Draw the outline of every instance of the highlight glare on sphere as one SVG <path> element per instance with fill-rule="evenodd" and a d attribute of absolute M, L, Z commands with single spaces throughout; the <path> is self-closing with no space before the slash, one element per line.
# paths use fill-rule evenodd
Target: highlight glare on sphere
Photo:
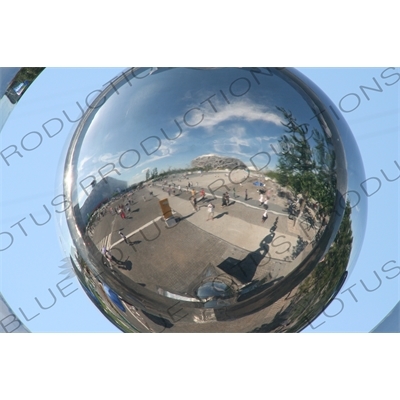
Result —
<path fill-rule="evenodd" d="M 106 317 L 125 332 L 296 332 L 308 325 L 322 312 L 340 289 L 353 266 L 362 242 L 366 211 L 366 204 L 354 204 L 349 193 L 353 185 L 364 181 L 364 171 L 358 148 L 345 121 L 329 99 L 309 80 L 293 69 L 281 68 L 134 68 L 126 71 L 109 84 L 93 102 L 77 126 L 70 144 L 64 167 L 64 194 L 71 205 L 66 212 L 67 224 L 61 223 L 65 245 L 80 282 L 91 299 Z"/>

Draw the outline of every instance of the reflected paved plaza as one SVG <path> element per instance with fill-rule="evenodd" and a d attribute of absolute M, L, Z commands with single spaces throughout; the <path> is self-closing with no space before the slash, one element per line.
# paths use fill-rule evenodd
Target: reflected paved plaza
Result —
<path fill-rule="evenodd" d="M 277 282 L 293 270 L 308 251 L 301 251 L 295 254 L 300 242 L 310 244 L 318 227 L 311 228 L 304 223 L 289 219 L 284 200 L 275 195 L 273 183 L 269 185 L 272 195 L 269 204 L 267 221 L 263 223 L 261 217 L 265 210 L 259 206 L 257 188 L 252 183 L 258 178 L 252 177 L 241 185 L 235 185 L 228 181 L 224 172 L 213 172 L 200 175 L 196 174 L 188 179 L 181 177 L 167 179 L 123 196 L 107 204 L 108 211 L 104 217 L 100 217 L 93 230 L 92 240 L 100 251 L 104 245 L 118 261 L 109 263 L 115 273 L 122 274 L 156 292 L 162 291 L 191 297 L 195 296 L 194 288 L 211 267 L 213 274 L 227 276 L 235 287 L 241 288 L 252 281 Z M 178 224 L 168 229 L 162 217 L 159 200 L 167 198 Z M 187 182 L 193 183 L 197 198 L 201 198 L 199 192 L 203 187 L 207 197 L 198 201 L 196 213 L 190 201 L 191 191 L 187 189 Z M 130 210 L 123 219 L 119 214 L 112 215 L 109 208 L 128 203 Z M 231 197 L 229 206 L 222 207 L 221 196 L 228 189 Z M 211 201 L 215 206 L 214 220 L 208 220 L 207 204 Z M 214 191 L 210 183 L 223 178 L 226 185 Z M 126 237 L 128 244 L 119 234 L 120 229 Z M 249 199 L 245 202 L 244 195 L 245 188 Z M 171 195 L 167 194 L 171 187 Z"/>

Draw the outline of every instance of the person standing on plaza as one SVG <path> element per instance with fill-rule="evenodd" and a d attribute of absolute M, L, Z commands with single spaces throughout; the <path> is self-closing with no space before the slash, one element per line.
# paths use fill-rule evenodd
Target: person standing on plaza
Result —
<path fill-rule="evenodd" d="M 127 238 L 121 230 L 118 231 L 120 232 L 118 232 L 121 237 L 125 242 L 126 244 L 130 244 L 129 243 Z"/>
<path fill-rule="evenodd" d="M 111 262 L 116 262 L 116 260 L 109 250 L 104 246 L 103 247 L 101 251 L 104 256 Z"/>
<path fill-rule="evenodd" d="M 228 206 L 227 205 L 225 193 L 222 195 L 222 207 Z"/>
<path fill-rule="evenodd" d="M 226 201 L 226 205 L 229 206 L 230 205 L 230 201 L 229 194 L 227 191 L 225 194 Z"/>
<path fill-rule="evenodd" d="M 248 193 L 246 188 L 245 190 L 245 201 L 249 200 L 248 199 Z"/>
<path fill-rule="evenodd" d="M 268 212 L 266 209 L 262 216 L 262 223 L 265 223 L 266 219 L 267 221 L 268 216 Z"/>
<path fill-rule="evenodd" d="M 116 260 L 112 254 L 107 250 L 105 254 L 105 256 L 107 259 L 111 264 L 112 267 L 113 263 L 116 263 Z"/>
<path fill-rule="evenodd" d="M 207 207 L 208 215 L 207 221 L 211 218 L 212 221 L 214 218 L 214 209 L 215 207 L 212 202 L 210 202 Z"/>
<path fill-rule="evenodd" d="M 113 261 L 113 257 L 112 256 L 108 251 L 108 249 L 104 254 L 105 257 L 111 262 Z"/>
<path fill-rule="evenodd" d="M 191 196 L 190 199 L 189 199 L 192 206 L 195 212 L 199 211 L 197 210 L 196 201 L 194 196 Z"/>

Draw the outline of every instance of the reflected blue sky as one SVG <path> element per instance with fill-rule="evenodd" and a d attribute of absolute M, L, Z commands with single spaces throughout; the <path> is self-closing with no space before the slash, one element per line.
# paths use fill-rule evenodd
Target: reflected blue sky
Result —
<path fill-rule="evenodd" d="M 297 117 L 299 122 L 309 124 L 309 133 L 315 128 L 322 132 L 322 127 L 309 106 L 293 87 L 267 70 L 256 72 L 246 69 L 221 69 L 201 70 L 180 68 L 142 71 L 143 78 L 137 79 L 127 74 L 129 82 L 123 80 L 122 87 L 112 87 L 106 97 L 99 102 L 102 106 L 97 108 L 84 127 L 85 138 L 81 148 L 78 164 L 78 183 L 93 175 L 97 181 L 101 179 L 98 169 L 109 163 L 115 164 L 120 175 L 113 171 L 111 176 L 125 180 L 130 184 L 145 180 L 146 170 L 156 168 L 160 172 L 169 168 L 189 168 L 192 160 L 200 155 L 213 154 L 234 157 L 251 166 L 250 159 L 259 152 L 266 152 L 272 156 L 268 168 L 273 169 L 277 160 L 275 151 L 279 152 L 278 140 L 285 131 L 282 114 L 277 108 L 283 106 Z M 137 164 L 132 168 L 125 169 L 118 166 L 121 154 L 123 166 Z M 103 175 L 112 170 L 110 166 L 102 171 Z M 311 147 L 315 144 L 311 137 Z M 84 197 L 81 191 L 80 198 Z"/>

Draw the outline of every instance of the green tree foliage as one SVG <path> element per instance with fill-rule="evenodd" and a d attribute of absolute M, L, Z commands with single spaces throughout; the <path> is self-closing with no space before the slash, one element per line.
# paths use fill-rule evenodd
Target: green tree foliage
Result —
<path fill-rule="evenodd" d="M 331 144 L 329 138 L 323 136 L 316 128 L 309 132 L 309 125 L 304 123 L 298 123 L 296 119 L 291 112 L 279 107 L 276 108 L 282 113 L 286 123 L 281 124 L 286 128 L 285 133 L 279 141 L 281 151 L 278 156 L 277 170 L 275 174 L 275 178 L 281 186 L 289 187 L 295 196 L 302 195 L 305 201 L 304 204 L 311 199 L 318 201 L 326 214 L 332 212 L 335 196 L 336 181 L 335 168 L 335 155 Z"/>
<path fill-rule="evenodd" d="M 27 67 L 20 69 L 14 78 L 9 84 L 5 94 L 11 102 L 12 104 L 16 104 L 24 94 L 26 90 L 29 86 L 37 77 L 43 70 L 43 67 Z M 20 84 L 24 84 L 18 88 L 18 94 L 14 89 Z"/>
<path fill-rule="evenodd" d="M 158 175 L 158 170 L 156 166 L 152 171 L 151 174 L 151 179 L 153 179 L 157 177 Z"/>
<path fill-rule="evenodd" d="M 333 294 L 337 289 L 342 277 L 346 270 L 349 260 L 351 252 L 353 240 L 353 236 L 351 224 L 351 209 L 350 202 L 347 201 L 343 219 L 338 232 L 327 254 L 317 265 L 314 270 L 306 280 L 300 286 L 296 296 L 292 303 L 295 308 L 293 315 L 293 319 L 297 318 L 298 322 L 292 327 L 293 331 L 299 330 L 301 325 L 308 324 L 308 316 L 315 315 L 323 311 L 323 307 L 328 303 Z"/>
<path fill-rule="evenodd" d="M 43 67 L 22 67 L 15 77 L 10 85 L 10 86 L 15 84 L 18 83 L 28 80 L 32 83 L 37 77 L 45 68 Z"/>

